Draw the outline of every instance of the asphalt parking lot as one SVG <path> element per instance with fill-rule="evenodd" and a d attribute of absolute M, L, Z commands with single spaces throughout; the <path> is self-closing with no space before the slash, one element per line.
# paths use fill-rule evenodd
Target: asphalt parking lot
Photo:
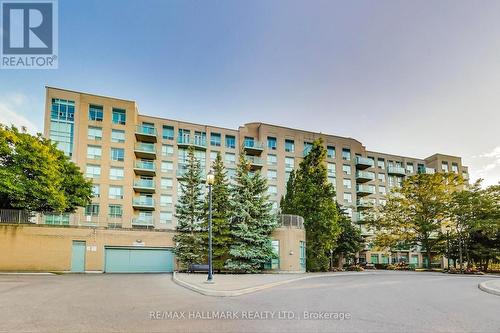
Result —
<path fill-rule="evenodd" d="M 500 332 L 500 297 L 486 293 L 478 289 L 477 284 L 492 277 L 446 275 L 441 273 L 381 272 L 370 274 L 324 277 L 299 281 L 250 294 L 229 298 L 204 296 L 172 283 L 170 274 L 127 274 L 0 275 L 0 331 L 61 332 L 231 332 L 239 331 L 250 332 L 307 332 L 311 331 L 326 332 Z"/>

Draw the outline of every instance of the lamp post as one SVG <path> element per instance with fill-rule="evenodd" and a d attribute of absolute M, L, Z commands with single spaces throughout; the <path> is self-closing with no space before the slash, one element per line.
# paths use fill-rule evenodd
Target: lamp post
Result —
<path fill-rule="evenodd" d="M 214 183 L 215 178 L 213 173 L 211 169 L 210 171 L 207 175 L 206 180 L 208 186 L 209 204 L 208 228 L 209 234 L 209 247 L 208 251 L 209 251 L 208 255 L 209 265 L 207 281 L 209 283 L 213 282 L 213 276 L 212 253 L 212 186 Z"/>
<path fill-rule="evenodd" d="M 447 267 L 449 273 L 450 267 L 450 240 L 449 236 L 450 226 L 448 226 L 450 225 L 446 226 L 446 230 L 447 244 Z"/>

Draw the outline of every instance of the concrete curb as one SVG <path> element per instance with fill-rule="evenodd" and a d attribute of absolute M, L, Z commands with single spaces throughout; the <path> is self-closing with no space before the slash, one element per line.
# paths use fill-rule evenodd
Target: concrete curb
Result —
<path fill-rule="evenodd" d="M 53 273 L 47 272 L 0 272 L 0 275 L 58 275 Z"/>
<path fill-rule="evenodd" d="M 355 272 L 342 274 L 336 274 L 332 273 L 326 274 L 311 275 L 279 281 L 274 282 L 256 286 L 252 287 L 234 290 L 214 290 L 202 288 L 196 285 L 180 280 L 177 276 L 177 272 L 173 272 L 172 278 L 174 282 L 181 286 L 206 296 L 225 297 L 231 297 L 243 295 L 278 286 L 293 282 L 309 279 L 315 278 L 326 277 L 337 277 L 342 276 L 361 275 L 370 275 L 374 273 Z"/>
<path fill-rule="evenodd" d="M 495 280 L 487 280 L 489 281 L 482 282 L 478 284 L 478 288 L 483 291 L 494 295 L 500 296 L 500 289 L 494 288 L 488 285 L 489 283 L 494 282 L 498 282 Z"/>

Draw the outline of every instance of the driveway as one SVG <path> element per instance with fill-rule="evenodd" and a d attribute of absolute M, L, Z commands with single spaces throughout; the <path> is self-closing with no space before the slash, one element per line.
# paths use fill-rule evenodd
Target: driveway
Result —
<path fill-rule="evenodd" d="M 211 297 L 201 295 L 174 284 L 169 274 L 99 274 L 50 276 L 0 275 L 0 331 L 79 332 L 105 331 L 110 332 L 185 332 L 233 332 L 237 331 L 252 332 L 307 332 L 311 331 L 334 332 L 500 332 L 500 297 L 483 292 L 477 288 L 478 283 L 492 277 L 445 275 L 440 273 L 380 272 L 375 274 L 347 276 L 325 277 L 299 281 L 254 293 L 231 298 Z"/>

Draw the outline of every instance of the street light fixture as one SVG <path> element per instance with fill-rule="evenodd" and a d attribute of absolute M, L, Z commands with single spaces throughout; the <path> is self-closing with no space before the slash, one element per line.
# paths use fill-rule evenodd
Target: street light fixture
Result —
<path fill-rule="evenodd" d="M 212 170 L 210 170 L 206 178 L 206 182 L 208 186 L 209 204 L 208 228 L 209 234 L 209 256 L 208 254 L 209 265 L 207 281 L 209 283 L 213 282 L 213 275 L 212 252 L 212 185 L 214 184 L 215 178 L 214 174 L 213 174 Z"/>

